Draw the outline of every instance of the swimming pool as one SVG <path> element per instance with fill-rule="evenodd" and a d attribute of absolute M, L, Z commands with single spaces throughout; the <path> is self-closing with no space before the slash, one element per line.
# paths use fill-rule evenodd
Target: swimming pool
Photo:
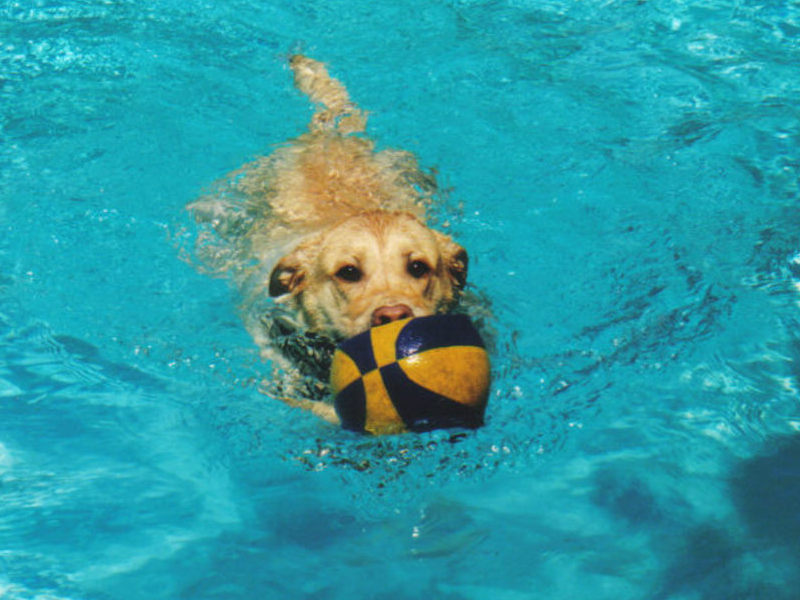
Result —
<path fill-rule="evenodd" d="M 800 4 L 786 1 L 693 2 L 676 0 L 331 2 L 155 0 L 8 0 L 0 10 L 0 545 L 0 597 L 12 599 L 189 598 L 698 599 L 797 598 L 800 525 L 800 72 Z M 471 281 L 492 300 L 498 327 L 495 379 L 485 428 L 369 439 L 333 429 L 258 393 L 262 365 L 236 314 L 236 298 L 226 281 L 203 276 L 184 256 L 193 225 L 182 208 L 220 176 L 303 129 L 311 108 L 292 87 L 284 57 L 297 49 L 327 62 L 370 116 L 370 133 L 385 146 L 411 149 L 452 188 L 450 219 L 455 236 L 471 251 Z"/>

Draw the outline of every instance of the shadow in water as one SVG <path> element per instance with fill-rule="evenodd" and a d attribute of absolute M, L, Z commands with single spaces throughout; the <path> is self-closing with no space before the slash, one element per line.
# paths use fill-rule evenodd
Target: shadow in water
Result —
<path fill-rule="evenodd" d="M 745 527 L 746 537 L 735 536 L 726 528 L 708 524 L 689 528 L 662 580 L 661 586 L 655 598 L 670 598 L 690 592 L 705 600 L 742 600 L 754 598 L 769 598 L 773 600 L 788 600 L 797 598 L 796 589 L 798 578 L 795 567 L 800 561 L 800 482 L 800 435 L 771 440 L 763 453 L 739 463 L 734 469 L 729 480 L 731 497 Z"/>
<path fill-rule="evenodd" d="M 704 600 L 750 600 L 762 598 L 773 600 L 791 600 L 794 596 L 785 594 L 783 587 L 777 582 L 765 581 L 759 576 L 749 572 L 746 549 L 729 535 L 726 530 L 710 525 L 699 525 L 689 529 L 675 549 L 672 562 L 662 575 L 659 587 L 652 596 L 653 600 L 668 600 L 674 598 L 696 598 Z"/>
<path fill-rule="evenodd" d="M 753 535 L 772 545 L 779 545 L 800 560 L 800 469 L 800 434 L 773 440 L 766 452 L 741 463 L 731 476 L 731 493 L 738 510 Z"/>
<path fill-rule="evenodd" d="M 601 472 L 597 477 L 593 501 L 633 529 L 652 533 L 659 544 L 654 549 L 666 566 L 659 572 L 649 596 L 652 600 L 669 600 L 675 598 L 694 598 L 700 600 L 748 600 L 766 598 L 773 600 L 793 600 L 799 597 L 800 575 L 796 568 L 800 560 L 800 435 L 771 439 L 760 454 L 737 463 L 728 480 L 730 496 L 737 513 L 732 520 L 694 521 L 690 506 L 680 507 L 679 498 L 666 498 L 647 486 L 647 477 L 634 473 Z"/>

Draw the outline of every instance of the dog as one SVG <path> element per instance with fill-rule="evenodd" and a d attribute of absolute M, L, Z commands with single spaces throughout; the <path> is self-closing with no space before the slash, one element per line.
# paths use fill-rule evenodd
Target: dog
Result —
<path fill-rule="evenodd" d="M 331 422 L 338 422 L 330 403 L 316 401 L 326 395 L 327 370 L 335 343 L 378 325 L 397 320 L 451 311 L 458 306 L 467 281 L 468 253 L 448 235 L 429 227 L 427 215 L 438 194 L 435 176 L 421 169 L 412 153 L 395 150 L 376 150 L 374 142 L 364 135 L 368 116 L 352 102 L 345 87 L 331 76 L 323 63 L 298 54 L 289 59 L 295 85 L 316 107 L 307 132 L 229 175 L 204 197 L 188 206 L 201 226 L 195 248 L 212 272 L 232 275 L 240 290 L 245 323 L 265 358 L 278 367 L 268 393 L 309 410 Z M 279 372 L 292 371 L 315 382 L 289 392 L 286 384 L 276 390 Z"/>

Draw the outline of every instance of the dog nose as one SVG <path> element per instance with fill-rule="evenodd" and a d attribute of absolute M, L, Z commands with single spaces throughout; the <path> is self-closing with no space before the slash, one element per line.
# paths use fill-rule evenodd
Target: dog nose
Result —
<path fill-rule="evenodd" d="M 371 322 L 371 326 L 377 326 L 403 319 L 413 317 L 413 312 L 411 308 L 404 304 L 396 304 L 398 305 L 386 306 L 382 306 L 378 308 L 372 313 Z"/>

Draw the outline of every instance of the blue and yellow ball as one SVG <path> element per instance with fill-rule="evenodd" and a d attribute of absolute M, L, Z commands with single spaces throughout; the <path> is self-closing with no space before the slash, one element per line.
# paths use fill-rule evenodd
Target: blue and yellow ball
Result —
<path fill-rule="evenodd" d="M 335 408 L 344 428 L 355 431 L 383 434 L 457 427 L 476 428 L 482 425 L 490 385 L 490 366 L 487 352 L 480 335 L 465 315 L 435 315 L 401 320 L 373 328 L 342 342 L 334 354 L 331 370 L 331 384 L 335 397 Z"/>

